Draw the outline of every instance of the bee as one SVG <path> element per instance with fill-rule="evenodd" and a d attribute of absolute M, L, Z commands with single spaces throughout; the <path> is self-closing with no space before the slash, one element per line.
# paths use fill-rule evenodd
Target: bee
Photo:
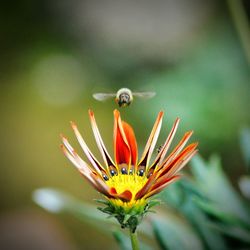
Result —
<path fill-rule="evenodd" d="M 121 88 L 115 93 L 94 93 L 93 96 L 96 100 L 100 101 L 104 101 L 110 98 L 115 98 L 116 103 L 121 107 L 125 107 L 130 105 L 135 97 L 143 98 L 147 99 L 148 98 L 153 98 L 151 97 L 155 96 L 155 92 L 132 92 L 130 89 L 126 88 Z"/>

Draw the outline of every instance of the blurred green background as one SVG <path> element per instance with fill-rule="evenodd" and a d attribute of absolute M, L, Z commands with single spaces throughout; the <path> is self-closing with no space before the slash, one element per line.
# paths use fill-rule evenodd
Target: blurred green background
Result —
<path fill-rule="evenodd" d="M 35 205 L 31 199 L 32 190 L 42 187 L 55 187 L 66 191 L 83 200 L 92 202 L 98 195 L 80 176 L 65 158 L 59 149 L 60 133 L 65 134 L 76 148 L 79 148 L 69 125 L 69 121 L 75 121 L 91 149 L 99 157 L 90 126 L 87 112 L 89 108 L 93 109 L 102 135 L 108 149 L 112 154 L 113 110 L 117 107 L 113 99 L 102 103 L 93 99 L 92 94 L 96 92 L 115 92 L 121 87 L 128 87 L 135 91 L 156 91 L 156 97 L 149 100 L 135 100 L 131 107 L 120 109 L 123 118 L 134 127 L 141 153 L 157 114 L 161 110 L 166 111 L 158 146 L 164 141 L 176 116 L 182 118 L 175 142 L 181 137 L 186 130 L 195 130 L 193 140 L 199 141 L 199 152 L 206 160 L 214 151 L 221 156 L 225 172 L 234 183 L 239 176 L 246 173 L 246 168 L 240 148 L 239 141 L 240 130 L 250 125 L 249 105 L 250 95 L 250 73 L 247 55 L 229 9 L 227 1 L 164 0 L 150 1 L 114 1 L 110 0 L 98 1 L 47 1 L 37 2 L 25 0 L 2 4 L 0 11 L 0 66 L 1 168 L 0 183 L 1 187 L 0 244 L 15 250 L 15 244 L 22 244 L 26 249 L 64 249 L 97 249 L 105 244 L 109 244 L 108 250 L 117 247 L 111 236 L 103 235 L 88 224 L 81 223 L 69 216 L 58 217 L 47 214 Z M 243 1 L 244 10 L 249 14 L 249 1 Z"/>

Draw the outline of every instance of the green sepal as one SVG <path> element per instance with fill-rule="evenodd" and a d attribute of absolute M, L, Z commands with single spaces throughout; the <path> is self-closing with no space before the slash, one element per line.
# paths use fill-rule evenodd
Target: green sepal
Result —
<path fill-rule="evenodd" d="M 162 202 L 159 200 L 150 200 L 148 203 L 148 209 L 149 209 L 157 205 L 160 205 Z"/>
<path fill-rule="evenodd" d="M 95 202 L 102 204 L 108 205 L 110 203 L 106 200 L 100 199 L 94 199 Z"/>
<path fill-rule="evenodd" d="M 125 214 L 123 222 L 123 224 L 127 223 L 127 222 L 130 218 L 132 215 L 128 214 Z"/>
<path fill-rule="evenodd" d="M 141 222 L 146 213 L 151 212 L 156 212 L 153 210 L 151 210 L 151 208 L 162 203 L 158 200 L 150 200 L 147 202 L 142 206 L 135 206 L 128 209 L 128 208 L 121 206 L 119 206 L 115 204 L 110 201 L 96 200 L 97 202 L 105 205 L 105 207 L 98 207 L 99 210 L 109 215 L 108 218 L 112 218 L 115 217 L 120 224 L 122 229 L 123 228 L 129 228 L 131 232 L 135 232 L 137 227 Z"/>

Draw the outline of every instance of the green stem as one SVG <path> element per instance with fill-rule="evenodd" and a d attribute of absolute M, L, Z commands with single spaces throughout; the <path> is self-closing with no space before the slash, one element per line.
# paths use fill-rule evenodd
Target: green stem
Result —
<path fill-rule="evenodd" d="M 139 248 L 139 244 L 137 236 L 137 234 L 135 231 L 134 233 L 130 231 L 130 235 L 132 248 L 133 250 L 137 250 L 141 249 Z"/>
<path fill-rule="evenodd" d="M 238 34 L 243 48 L 245 52 L 245 55 L 249 65 L 250 65 L 250 32 L 248 19 L 244 9 L 244 7 L 241 0 L 227 0 L 227 2 L 231 15 L 233 21 Z"/>

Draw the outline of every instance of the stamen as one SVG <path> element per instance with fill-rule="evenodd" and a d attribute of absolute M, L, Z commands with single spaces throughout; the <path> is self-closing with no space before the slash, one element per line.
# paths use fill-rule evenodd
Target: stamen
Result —
<path fill-rule="evenodd" d="M 123 174 L 127 174 L 127 170 L 124 166 L 121 170 L 122 175 Z"/>
<path fill-rule="evenodd" d="M 113 169 L 111 169 L 110 172 L 111 176 L 113 176 L 117 175 L 117 172 Z"/>
<path fill-rule="evenodd" d="M 105 174 L 103 174 L 103 179 L 106 181 L 110 180 L 109 179 L 107 175 Z"/>
<path fill-rule="evenodd" d="M 143 176 L 144 174 L 144 169 L 140 169 L 139 168 L 138 173 L 139 176 Z"/>

